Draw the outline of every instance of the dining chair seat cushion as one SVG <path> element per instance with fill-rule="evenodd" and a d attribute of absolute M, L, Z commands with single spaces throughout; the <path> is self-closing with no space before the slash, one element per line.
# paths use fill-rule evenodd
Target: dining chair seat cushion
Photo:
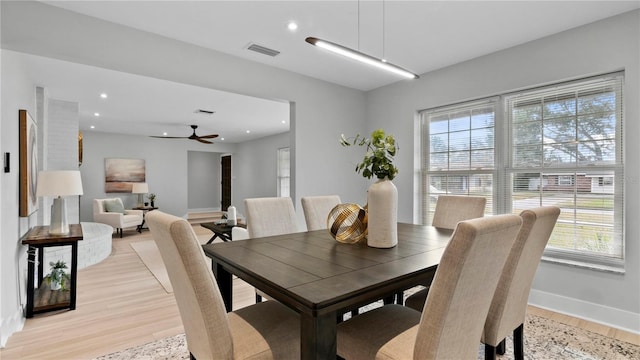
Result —
<path fill-rule="evenodd" d="M 346 359 L 413 359 L 413 354 L 421 313 L 401 305 L 391 304 L 368 311 L 338 325 L 339 336 L 337 345 L 339 354 Z M 362 328 L 375 329 L 384 329 L 384 331 L 370 331 L 367 337 L 358 336 Z"/>
<path fill-rule="evenodd" d="M 285 359 L 298 358 L 300 351 L 300 320 L 296 313 L 275 301 L 264 301 L 257 304 L 237 310 L 228 314 L 229 325 L 233 342 L 233 359 Z"/>

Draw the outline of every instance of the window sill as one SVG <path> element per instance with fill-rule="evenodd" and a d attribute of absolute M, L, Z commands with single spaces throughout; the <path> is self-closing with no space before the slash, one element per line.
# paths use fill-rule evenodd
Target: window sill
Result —
<path fill-rule="evenodd" d="M 545 256 L 543 256 L 541 260 L 544 262 L 566 265 L 581 268 L 610 273 L 619 274 L 625 274 L 625 270 L 624 265 L 619 266 L 615 265 L 610 265 L 590 263 L 582 261 L 574 260 Z"/>

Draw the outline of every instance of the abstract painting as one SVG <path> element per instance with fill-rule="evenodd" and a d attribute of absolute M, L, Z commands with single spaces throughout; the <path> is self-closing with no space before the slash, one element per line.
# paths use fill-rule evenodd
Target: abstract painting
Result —
<path fill-rule="evenodd" d="M 37 126 L 27 110 L 19 110 L 19 176 L 20 180 L 19 187 L 19 217 L 27 217 L 39 208 L 36 194 L 37 186 L 38 163 L 37 152 Z"/>
<path fill-rule="evenodd" d="M 131 193 L 132 187 L 132 183 L 139 182 L 145 182 L 145 159 L 129 159 L 107 158 L 105 160 L 105 193 Z"/>

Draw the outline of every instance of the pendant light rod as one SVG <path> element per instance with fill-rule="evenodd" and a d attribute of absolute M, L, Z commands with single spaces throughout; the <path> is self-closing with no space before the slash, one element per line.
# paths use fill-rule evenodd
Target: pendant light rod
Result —
<path fill-rule="evenodd" d="M 419 76 L 403 68 L 375 57 L 369 55 L 343 46 L 332 42 L 312 37 L 307 37 L 305 41 L 315 46 L 328 50 L 332 52 L 379 68 L 402 76 L 411 79 L 418 79 Z"/>

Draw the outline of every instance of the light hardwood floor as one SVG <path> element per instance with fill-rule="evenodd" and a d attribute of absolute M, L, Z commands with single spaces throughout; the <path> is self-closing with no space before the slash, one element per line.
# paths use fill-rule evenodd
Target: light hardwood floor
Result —
<path fill-rule="evenodd" d="M 113 253 L 102 262 L 78 272 L 78 297 L 76 310 L 44 313 L 27 320 L 23 330 L 12 335 L 9 339 L 5 348 L 0 350 L 0 359 L 89 359 L 181 333 L 183 329 L 173 294 L 167 293 L 154 277 L 130 246 L 131 242 L 152 239 L 148 230 L 140 234 L 126 230 L 124 238 L 113 237 Z M 640 336 L 601 325 L 530 306 L 531 313 L 585 329 L 613 338 L 640 345 Z M 237 278 L 234 282 L 234 308 L 243 307 L 254 302 L 254 289 Z M 211 232 L 198 225 L 194 225 L 195 232 L 203 244 L 210 238 Z"/>

